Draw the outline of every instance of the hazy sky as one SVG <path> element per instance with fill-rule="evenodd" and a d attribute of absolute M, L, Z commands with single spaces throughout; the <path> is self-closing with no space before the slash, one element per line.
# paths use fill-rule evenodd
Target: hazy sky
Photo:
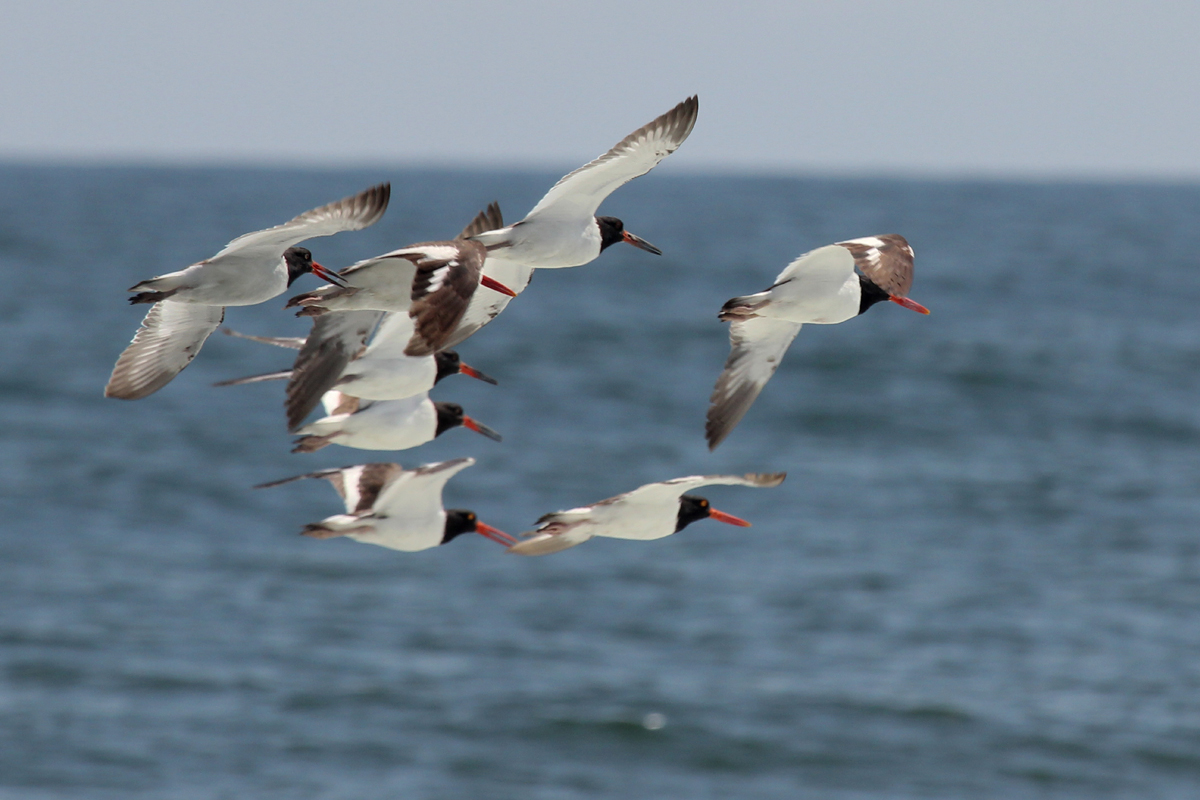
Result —
<path fill-rule="evenodd" d="M 700 95 L 700 118 L 692 137 L 670 162 L 671 169 L 961 175 L 1200 178 L 1200 2 L 787 2 L 727 4 L 707 0 L 574 3 L 535 0 L 329 3 L 300 0 L 50 2 L 5 4 L 0 32 L 0 159 L 449 165 L 576 166 L 692 93 Z"/>

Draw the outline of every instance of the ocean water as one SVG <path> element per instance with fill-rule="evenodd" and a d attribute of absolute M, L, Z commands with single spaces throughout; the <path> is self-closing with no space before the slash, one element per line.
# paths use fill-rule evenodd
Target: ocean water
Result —
<path fill-rule="evenodd" d="M 391 454 L 331 447 L 313 455 L 290 455 L 279 384 L 213 389 L 214 380 L 288 367 L 288 352 L 218 335 L 169 387 L 142 402 L 104 400 L 101 388 L 145 310 L 125 304 L 125 287 L 212 254 L 229 239 L 387 179 L 394 184 L 391 210 L 373 229 L 309 242 L 317 260 L 335 267 L 414 241 L 450 237 L 492 199 L 517 220 L 558 176 L 552 173 L 39 167 L 0 165 L 2 512 L 0 543 L 0 798 L 854 798 L 1193 798 L 1200 795 L 1200 283 L 1194 243 L 1200 230 L 1200 186 L 824 180 L 649 175 L 619 190 L 603 207 L 665 252 L 662 258 L 618 245 L 584 268 L 541 272 L 501 317 L 458 349 L 501 385 L 449 378 L 435 392 L 505 435 L 501 445 L 459 429 L 420 449 Z M 747 530 L 705 521 L 655 543 L 598 540 L 551 557 L 522 560 L 475 536 L 418 555 L 296 536 L 301 526 L 341 509 L 328 483 L 313 481 L 257 492 L 251 485 L 318 468 L 391 458 L 408 465 L 469 455 L 479 462 L 448 485 L 446 500 L 515 535 L 545 512 L 589 503 L 652 481 L 699 473 L 787 470 L 779 489 L 708 488 L 713 505 L 754 522 Z M 728 297 L 763 289 L 796 254 L 841 239 L 887 232 L 906 234 L 918 254 L 913 297 L 934 312 L 927 318 L 887 304 L 839 326 L 806 326 L 754 408 L 715 454 L 702 441 L 706 401 L 728 351 L 727 328 L 714 315 Z M 303 335 L 281 299 L 228 313 L 229 326 L 260 335 Z"/>

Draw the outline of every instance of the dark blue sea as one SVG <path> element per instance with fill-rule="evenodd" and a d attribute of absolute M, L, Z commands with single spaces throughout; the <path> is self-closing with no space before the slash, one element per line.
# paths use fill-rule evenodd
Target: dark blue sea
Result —
<path fill-rule="evenodd" d="M 518 220 L 561 173 L 44 167 L 0 166 L 0 409 L 0 593 L 0 799 L 149 798 L 709 799 L 1197 798 L 1200 786 L 1200 186 L 681 176 L 663 168 L 620 189 L 602 208 L 665 252 L 661 257 L 618 245 L 584 268 L 543 271 L 501 317 L 459 348 L 464 360 L 499 379 L 499 387 L 452 377 L 434 391 L 505 435 L 501 445 L 460 428 L 419 449 L 393 454 L 330 447 L 314 455 L 290 455 L 279 383 L 218 389 L 213 381 L 288 367 L 289 352 L 217 335 L 173 384 L 144 401 L 105 400 L 101 388 L 145 310 L 125 304 L 127 286 L 213 254 L 230 239 L 388 179 L 394 187 L 390 211 L 373 229 L 308 242 L 318 261 L 335 268 L 419 240 L 449 238 L 492 199 Z M 316 480 L 258 492 L 251 485 L 318 468 L 392 459 L 408 466 L 467 455 L 479 462 L 449 483 L 445 501 L 515 535 L 547 512 L 588 503 L 655 481 L 697 473 L 788 471 L 779 489 L 707 488 L 713 505 L 754 522 L 748 530 L 705 521 L 655 543 L 598 539 L 553 557 L 521 559 L 474 535 L 416 555 L 297 535 L 303 525 L 342 510 L 329 484 Z M 797 254 L 839 239 L 902 232 L 917 251 L 913 298 L 933 310 L 927 318 L 886 303 L 839 326 L 806 326 L 755 407 L 715 454 L 702 441 L 707 399 L 729 349 L 717 311 L 727 298 L 764 289 Z M 304 335 L 280 299 L 228 312 L 227 325 L 258 335 Z"/>

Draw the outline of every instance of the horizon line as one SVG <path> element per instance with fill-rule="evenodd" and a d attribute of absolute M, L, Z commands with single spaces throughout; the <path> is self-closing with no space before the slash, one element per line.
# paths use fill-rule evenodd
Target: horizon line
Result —
<path fill-rule="evenodd" d="M 905 169 L 892 167 L 827 168 L 799 165 L 747 165 L 710 163 L 702 166 L 674 165 L 660 178 L 774 178 L 784 180 L 818 180 L 969 183 L 1039 183 L 1193 185 L 1200 184 L 1200 173 L 1185 172 L 1176 174 L 1131 170 L 1087 170 L 1068 168 L 1056 170 L 984 168 Z M 110 169 L 248 170 L 277 171 L 344 172 L 388 169 L 409 172 L 565 174 L 575 167 L 542 162 L 424 159 L 335 159 L 323 160 L 282 157 L 272 158 L 231 156 L 227 157 L 36 155 L 0 153 L 0 167 Z"/>

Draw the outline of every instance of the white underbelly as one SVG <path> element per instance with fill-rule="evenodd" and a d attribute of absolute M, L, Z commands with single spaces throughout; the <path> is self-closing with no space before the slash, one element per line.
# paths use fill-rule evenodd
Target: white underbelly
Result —
<path fill-rule="evenodd" d="M 372 520 L 374 531 L 351 534 L 351 539 L 399 551 L 414 552 L 428 549 L 440 545 L 444 537 L 445 525 L 445 515 L 444 511 L 432 520 L 416 521 L 390 517 L 379 518 Z"/>

